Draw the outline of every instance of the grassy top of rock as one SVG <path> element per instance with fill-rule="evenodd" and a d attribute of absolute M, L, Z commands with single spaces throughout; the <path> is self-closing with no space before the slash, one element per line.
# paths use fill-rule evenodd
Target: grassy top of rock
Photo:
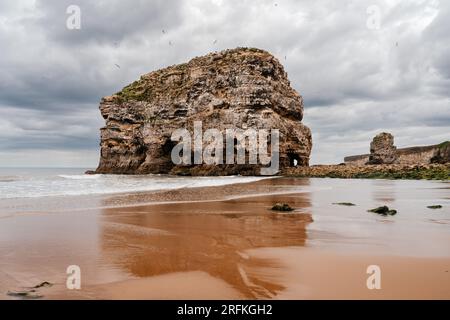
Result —
<path fill-rule="evenodd" d="M 450 141 L 445 141 L 437 145 L 438 147 L 438 148 L 442 149 L 447 147 L 450 146 Z"/>
<path fill-rule="evenodd" d="M 218 52 L 214 52 L 203 56 L 193 58 L 189 62 L 174 65 L 151 72 L 143 75 L 137 80 L 126 86 L 120 91 L 113 95 L 112 97 L 123 102 L 128 101 L 150 101 L 161 93 L 162 90 L 169 90 L 176 97 L 177 93 L 181 92 L 189 83 L 190 74 L 186 71 L 200 68 L 204 70 L 210 68 L 208 71 L 219 74 L 221 69 L 226 69 L 226 65 L 237 65 L 245 63 L 250 64 L 254 63 L 255 59 L 264 60 L 273 60 L 281 70 L 281 74 L 285 74 L 283 67 L 275 57 L 268 52 L 264 50 L 256 48 L 239 47 L 234 49 L 229 49 Z M 287 81 L 287 75 L 283 79 Z"/>

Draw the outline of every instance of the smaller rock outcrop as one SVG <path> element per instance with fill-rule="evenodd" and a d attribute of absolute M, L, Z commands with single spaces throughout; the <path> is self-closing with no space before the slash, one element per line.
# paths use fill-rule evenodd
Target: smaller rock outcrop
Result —
<path fill-rule="evenodd" d="M 378 164 L 420 165 L 437 164 L 445 164 L 450 163 L 450 141 L 445 141 L 439 144 L 433 145 L 408 147 L 404 148 L 396 148 L 393 144 L 393 137 L 388 133 L 382 133 L 374 138 L 371 144 L 371 153 L 367 154 L 348 156 L 344 158 L 345 164 L 355 165 Z M 395 158 L 394 162 L 390 162 L 394 157 Z"/>
<path fill-rule="evenodd" d="M 394 139 L 393 135 L 389 133 L 383 132 L 374 137 L 370 145 L 370 154 L 368 164 L 391 164 L 395 162 L 397 158 L 397 149 L 394 145 Z"/>

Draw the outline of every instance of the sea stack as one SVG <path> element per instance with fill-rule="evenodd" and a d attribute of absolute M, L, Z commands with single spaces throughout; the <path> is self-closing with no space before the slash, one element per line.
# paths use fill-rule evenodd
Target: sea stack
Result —
<path fill-rule="evenodd" d="M 258 175 L 261 167 L 253 164 L 174 164 L 171 158 L 171 151 L 176 143 L 171 138 L 172 132 L 183 127 L 193 133 L 194 122 L 202 121 L 202 130 L 216 129 L 223 133 L 226 129 L 234 129 L 279 130 L 279 170 L 291 166 L 308 166 L 312 142 L 310 129 L 301 123 L 303 116 L 303 99 L 291 86 L 284 68 L 274 56 L 263 50 L 251 48 L 237 48 L 194 58 L 186 63 L 172 66 L 146 74 L 114 95 L 102 98 L 99 108 L 106 124 L 101 130 L 101 148 L 100 163 L 95 173 L 136 174 L 146 174 L 151 173 L 193 175 Z"/>
<path fill-rule="evenodd" d="M 397 149 L 394 145 L 394 139 L 393 135 L 389 133 L 383 132 L 374 137 L 370 145 L 370 154 L 368 164 L 391 164 L 395 162 L 397 158 Z"/>

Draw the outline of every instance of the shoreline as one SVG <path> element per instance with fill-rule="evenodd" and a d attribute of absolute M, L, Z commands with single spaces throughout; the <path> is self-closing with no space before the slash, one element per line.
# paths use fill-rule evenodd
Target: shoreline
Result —
<path fill-rule="evenodd" d="M 311 190 L 300 191 L 283 188 L 278 191 L 269 190 L 262 181 L 273 181 L 279 179 L 297 179 L 306 181 L 310 179 L 333 179 L 365 181 L 427 181 L 444 182 L 448 180 L 406 179 L 383 178 L 375 177 L 371 178 L 361 177 L 357 178 L 345 174 L 345 170 L 340 171 L 344 177 L 335 174 L 335 169 L 342 169 L 341 165 L 317 165 L 309 167 L 294 168 L 288 173 L 268 177 L 252 176 L 258 180 L 247 182 L 240 182 L 221 185 L 186 187 L 167 189 L 159 189 L 147 191 L 128 191 L 108 193 L 100 193 L 76 195 L 63 195 L 22 198 L 10 198 L 0 199 L 5 205 L 16 207 L 14 203 L 18 201 L 22 202 L 23 207 L 18 206 L 16 211 L 10 211 L 3 209 L 4 215 L 0 215 L 0 219 L 20 215 L 55 213 L 66 211 L 78 212 L 103 209 L 124 208 L 163 204 L 175 204 L 232 200 L 252 196 L 264 196 L 290 194 L 302 192 L 310 192 Z M 247 184 L 256 184 L 261 186 L 260 191 L 245 194 Z M 42 209 L 28 209 L 42 203 Z M 77 207 L 80 202 L 93 205 Z M 59 204 L 64 202 L 64 208 L 52 203 Z M 450 163 L 447 167 L 450 175 Z M 310 170 L 315 170 L 314 174 L 310 174 Z M 300 172 L 309 172 L 304 174 Z"/>
<path fill-rule="evenodd" d="M 342 163 L 340 164 L 319 164 L 307 166 L 288 167 L 281 170 L 279 174 L 267 177 L 329 178 L 356 179 L 376 179 L 399 180 L 450 180 L 450 163 L 438 164 L 440 163 L 428 164 L 362 164 Z M 169 174 L 170 177 L 227 177 L 236 175 L 220 175 L 212 174 L 207 170 L 210 166 L 199 165 L 192 175 L 190 170 L 195 167 L 186 167 L 187 173 L 180 169 L 183 174 Z M 95 170 L 87 170 L 84 174 L 91 175 L 116 175 L 116 173 L 101 172 L 97 174 Z M 250 174 L 243 174 L 242 177 L 263 177 L 265 176 Z M 134 174 L 130 173 L 129 175 L 140 175 L 144 176 L 147 174 Z"/>

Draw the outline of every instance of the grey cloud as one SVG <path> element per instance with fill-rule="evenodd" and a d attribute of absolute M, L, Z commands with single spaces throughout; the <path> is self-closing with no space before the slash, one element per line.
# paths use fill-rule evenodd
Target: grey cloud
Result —
<path fill-rule="evenodd" d="M 182 23 L 179 11 L 182 3 L 178 0 L 156 0 L 148 1 L 136 0 L 122 1 L 118 0 L 100 1 L 79 0 L 75 2 L 71 0 L 39 0 L 36 7 L 42 14 L 39 18 L 33 19 L 31 25 L 40 27 L 49 37 L 58 42 L 62 42 L 69 47 L 76 45 L 88 45 L 92 43 L 99 43 L 103 45 L 116 46 L 124 39 L 140 33 L 149 36 L 159 35 L 163 29 L 168 30 L 178 26 Z M 66 25 L 67 16 L 66 9 L 74 4 L 80 7 L 82 20 L 81 29 L 74 32 L 67 32 Z"/>
<path fill-rule="evenodd" d="M 11 107 L 4 107 L 0 109 L 0 125 L 3 129 L 2 135 L 0 135 L 0 150 L 43 149 L 59 150 L 82 149 L 93 149 L 97 147 L 99 142 L 99 138 L 98 129 L 101 125 L 101 120 L 96 117 L 96 110 L 87 111 L 83 108 L 79 109 L 75 108 L 68 112 L 62 113 L 52 113 L 45 110 L 35 110 Z"/>
<path fill-rule="evenodd" d="M 99 129 L 103 122 L 98 111 L 100 97 L 116 92 L 143 74 L 165 66 L 186 61 L 195 56 L 218 50 L 240 46 L 260 47 L 271 52 L 284 64 L 292 85 L 304 98 L 306 108 L 304 122 L 312 128 L 314 142 L 312 162 L 340 162 L 345 155 L 367 151 L 369 139 L 380 130 L 393 131 L 399 144 L 436 143 L 448 138 L 450 126 L 450 78 L 449 3 L 436 0 L 391 2 L 378 0 L 364 1 L 306 1 L 284 0 L 279 1 L 257 0 L 229 1 L 225 0 L 203 1 L 127 1 L 11 0 L 0 2 L 0 41 L 2 48 L 0 59 L 0 125 L 4 128 L 0 134 L 0 166 L 21 150 L 65 150 L 60 155 L 74 156 L 74 150 L 90 150 L 92 156 L 97 153 Z M 82 30 L 67 30 L 66 25 L 66 9 L 72 3 L 81 7 Z M 382 12 L 381 30 L 369 30 L 366 25 L 367 15 L 366 10 L 369 5 L 378 5 Z"/>

